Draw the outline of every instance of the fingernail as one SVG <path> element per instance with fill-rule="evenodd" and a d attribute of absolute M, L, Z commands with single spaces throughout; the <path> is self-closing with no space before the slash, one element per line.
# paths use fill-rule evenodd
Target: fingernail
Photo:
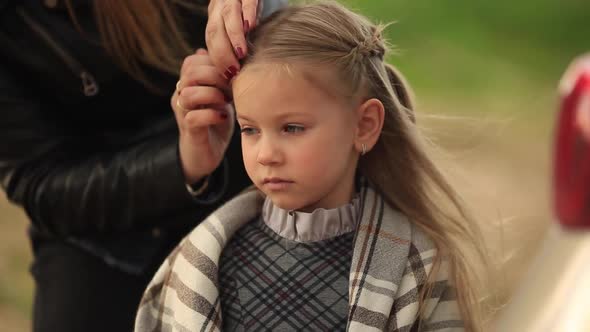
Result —
<path fill-rule="evenodd" d="M 229 75 L 227 75 L 228 79 L 229 80 L 230 80 L 236 75 L 238 71 L 236 67 L 232 65 L 228 68 L 227 72 L 229 72 Z"/>
<path fill-rule="evenodd" d="M 227 113 L 223 112 L 224 113 L 220 113 L 220 117 L 223 119 L 227 119 L 228 115 Z"/>
<path fill-rule="evenodd" d="M 244 57 L 244 53 L 241 47 L 240 48 L 239 46 L 235 48 L 236 56 L 237 54 L 238 59 L 242 59 Z"/>
<path fill-rule="evenodd" d="M 228 69 L 224 72 L 223 76 L 228 80 L 230 80 L 236 75 L 238 71 L 236 67 L 232 65 L 233 66 L 228 67 Z"/>
<path fill-rule="evenodd" d="M 230 96 L 226 95 L 224 95 L 224 100 L 228 103 L 229 103 L 233 100 L 232 99 Z"/>
<path fill-rule="evenodd" d="M 243 23 L 243 27 L 244 33 L 248 33 L 249 32 L 250 24 L 249 26 L 249 21 L 247 20 L 246 19 Z"/>
<path fill-rule="evenodd" d="M 223 75 L 228 81 L 232 79 L 234 75 L 228 68 L 224 73 Z"/>

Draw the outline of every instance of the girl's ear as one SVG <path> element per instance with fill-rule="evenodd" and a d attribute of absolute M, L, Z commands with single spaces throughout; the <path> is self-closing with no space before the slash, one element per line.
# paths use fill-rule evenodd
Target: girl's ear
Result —
<path fill-rule="evenodd" d="M 361 104 L 357 109 L 357 123 L 355 144 L 355 148 L 361 153 L 370 151 L 377 142 L 383 128 L 384 116 L 384 107 L 380 100 L 375 98 L 372 98 Z"/>

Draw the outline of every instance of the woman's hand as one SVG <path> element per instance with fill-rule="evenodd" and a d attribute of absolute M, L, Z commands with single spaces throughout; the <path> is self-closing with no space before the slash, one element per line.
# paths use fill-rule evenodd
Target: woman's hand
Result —
<path fill-rule="evenodd" d="M 180 159 L 186 182 L 191 185 L 215 170 L 222 161 L 233 131 L 234 121 L 233 108 L 227 103 L 230 99 L 228 81 L 213 64 L 207 50 L 200 49 L 193 55 L 187 57 L 182 65 L 180 79 L 177 84 L 177 88 L 171 99 L 171 105 L 174 111 L 180 134 L 179 145 Z"/>
<path fill-rule="evenodd" d="M 206 29 L 206 43 L 214 65 L 221 70 L 226 78 L 230 79 L 240 70 L 239 60 L 247 54 L 248 50 L 245 37 L 245 34 L 256 25 L 257 15 L 259 0 L 211 0 L 208 9 L 208 21 Z"/>

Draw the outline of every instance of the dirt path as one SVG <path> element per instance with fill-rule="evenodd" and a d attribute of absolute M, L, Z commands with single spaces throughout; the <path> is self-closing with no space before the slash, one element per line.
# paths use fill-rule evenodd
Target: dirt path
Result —
<path fill-rule="evenodd" d="M 31 261 L 31 256 L 26 231 L 27 220 L 21 210 L 7 202 L 3 192 L 0 192 L 0 324 L 4 331 L 31 331 L 29 319 L 32 293 L 32 280 L 28 272 L 28 267 Z"/>

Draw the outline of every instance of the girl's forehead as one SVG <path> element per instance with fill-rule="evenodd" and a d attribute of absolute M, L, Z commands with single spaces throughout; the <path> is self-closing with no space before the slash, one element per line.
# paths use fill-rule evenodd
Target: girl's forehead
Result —
<path fill-rule="evenodd" d="M 300 89 L 306 89 L 309 85 L 302 70 L 295 66 L 287 64 L 277 63 L 271 63 L 269 64 L 250 64 L 244 67 L 234 80 L 232 86 L 234 98 L 248 95 L 248 98 L 254 98 L 266 93 L 281 94 L 290 94 L 291 90 L 295 88 Z"/>
<path fill-rule="evenodd" d="M 293 71 L 277 67 L 258 66 L 245 68 L 234 81 L 232 86 L 234 99 L 238 111 L 246 111 L 254 109 L 281 107 L 295 107 L 299 105 L 304 105 L 310 102 L 316 102 L 324 98 L 301 74 Z"/>
<path fill-rule="evenodd" d="M 233 82 L 234 104 L 238 118 L 259 119 L 263 117 L 267 119 L 279 117 L 288 114 L 292 116 L 297 115 L 322 113 L 324 117 L 328 114 L 339 114 L 343 110 L 349 109 L 353 106 L 347 99 L 335 94 L 330 94 L 325 91 L 334 88 L 317 80 L 315 74 L 296 66 L 295 65 L 252 65 L 243 69 Z"/>

